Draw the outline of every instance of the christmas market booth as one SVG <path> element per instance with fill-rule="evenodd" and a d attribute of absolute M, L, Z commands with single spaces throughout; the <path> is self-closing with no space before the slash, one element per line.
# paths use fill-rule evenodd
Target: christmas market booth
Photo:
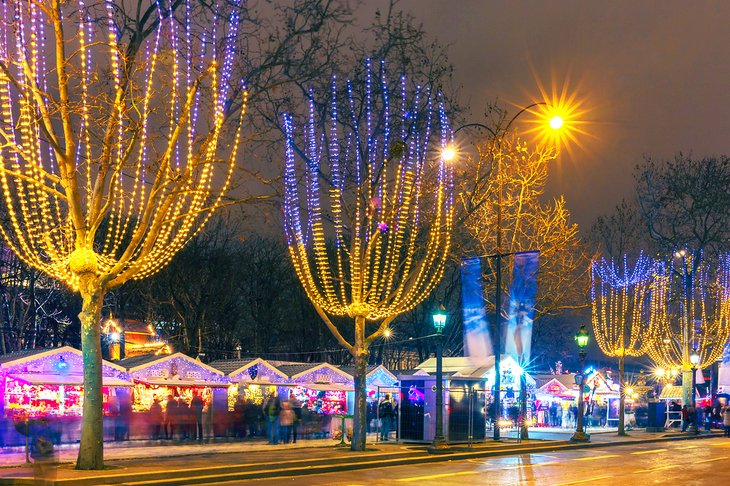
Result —
<path fill-rule="evenodd" d="M 480 362 L 468 357 L 451 357 L 443 358 L 444 387 L 445 427 L 450 441 L 482 440 L 486 437 L 486 423 L 492 392 L 495 382 L 495 358 L 491 356 Z M 405 422 L 409 422 L 408 429 L 413 429 L 408 432 L 403 430 L 403 439 L 409 439 L 408 434 L 412 435 L 412 440 L 432 440 L 435 427 L 430 417 L 435 415 L 435 411 L 429 409 L 435 402 L 435 387 L 436 359 L 430 358 L 417 366 L 417 372 L 407 376 L 401 376 L 401 406 Z M 503 354 L 500 362 L 502 401 L 501 419 L 512 418 L 515 423 L 514 411 L 519 409 L 520 382 L 523 370 L 511 356 Z M 528 395 L 532 395 L 536 382 L 528 373 L 524 372 Z"/>
<path fill-rule="evenodd" d="M 240 397 L 244 400 L 250 400 L 253 404 L 261 406 L 265 398 L 272 395 L 288 398 L 289 387 L 285 385 L 289 382 L 289 377 L 268 361 L 259 358 L 254 359 L 230 359 L 213 361 L 209 365 L 228 375 L 230 383 L 228 390 L 228 410 L 233 412 L 235 403 Z"/>
<path fill-rule="evenodd" d="M 573 418 L 577 412 L 577 405 L 578 387 L 575 382 L 576 378 L 576 373 L 558 374 L 533 375 L 536 381 L 534 425 L 540 427 L 574 427 Z M 586 400 L 589 394 L 585 394 Z M 571 417 L 570 421 L 565 419 Z"/>
<path fill-rule="evenodd" d="M 159 404 L 165 417 L 169 417 L 167 408 L 169 404 L 174 405 L 182 417 L 186 415 L 179 410 L 189 408 L 194 396 L 200 397 L 203 402 L 203 421 L 206 425 L 204 435 L 209 436 L 214 435 L 225 435 L 225 418 L 227 414 L 227 390 L 230 382 L 223 372 L 179 352 L 169 355 L 142 355 L 122 360 L 117 363 L 126 368 L 134 382 L 134 386 L 131 404 L 133 432 L 135 436 L 147 437 L 154 434 L 150 432 L 158 427 L 158 419 L 149 413 L 154 402 Z M 219 415 L 221 424 L 217 424 Z"/>
<path fill-rule="evenodd" d="M 332 420 L 333 416 L 352 415 L 354 408 L 354 394 L 353 377 L 335 366 L 328 363 L 312 363 L 274 362 L 277 368 L 288 377 L 291 391 L 297 400 L 302 403 L 302 428 L 305 436 L 316 437 L 324 437 L 329 436 L 341 428 L 342 424 L 341 420 Z M 352 420 L 347 418 L 345 426 L 351 427 Z"/>
<path fill-rule="evenodd" d="M 25 438 L 13 430 L 13 421 L 18 422 L 26 418 L 33 419 L 48 419 L 56 442 L 75 442 L 79 440 L 84 392 L 83 379 L 83 359 L 81 351 L 68 346 L 63 347 L 27 350 L 0 356 L 0 368 L 2 399 L 0 403 L 0 414 L 3 420 L 1 424 L 5 445 L 21 444 L 25 442 Z M 102 373 L 105 438 L 110 438 L 113 427 L 114 403 L 129 396 L 129 391 L 133 385 L 128 374 L 124 368 L 107 361 L 102 361 Z"/>
<path fill-rule="evenodd" d="M 619 405 L 620 395 L 619 384 L 612 379 L 612 374 L 610 370 L 589 370 L 586 375 L 585 385 L 589 391 L 587 401 L 588 405 L 585 418 L 588 425 L 593 426 L 617 426 L 619 418 Z"/>

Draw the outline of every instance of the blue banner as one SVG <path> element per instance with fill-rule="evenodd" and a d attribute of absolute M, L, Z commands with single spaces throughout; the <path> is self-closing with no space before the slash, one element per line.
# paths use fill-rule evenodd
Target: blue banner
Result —
<path fill-rule="evenodd" d="M 488 322 L 486 316 L 485 301 L 483 293 L 482 276 L 480 258 L 462 259 L 461 268 L 462 304 L 463 313 L 464 357 L 470 357 L 475 362 L 486 362 L 487 358 L 493 354 Z"/>
<path fill-rule="evenodd" d="M 508 319 L 507 325 L 504 331 L 504 352 L 514 358 L 521 366 L 530 361 L 531 343 L 534 314 L 534 308 L 537 290 L 537 279 L 539 264 L 539 251 L 530 251 L 514 253 L 514 261 L 513 276 L 509 291 Z"/>

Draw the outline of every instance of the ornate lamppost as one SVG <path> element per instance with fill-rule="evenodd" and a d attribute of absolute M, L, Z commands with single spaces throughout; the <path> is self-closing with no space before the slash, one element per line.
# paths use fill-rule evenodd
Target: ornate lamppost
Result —
<path fill-rule="evenodd" d="M 572 442 L 590 442 L 590 436 L 583 431 L 584 405 L 583 394 L 585 383 L 585 366 L 586 350 L 589 340 L 589 333 L 583 324 L 575 335 L 575 340 L 579 348 L 580 366 L 580 373 L 577 416 L 576 430 L 570 440 Z"/>
<path fill-rule="evenodd" d="M 693 350 L 689 357 L 691 365 L 692 378 L 691 383 L 691 422 L 687 432 L 695 434 L 699 432 L 699 428 L 697 426 L 697 422 L 698 414 L 696 408 L 696 374 L 697 366 L 700 361 L 700 356 L 697 350 Z"/>
<path fill-rule="evenodd" d="M 443 432 L 443 383 L 442 360 L 443 338 L 443 331 L 445 327 L 447 315 L 443 305 L 439 305 L 438 309 L 433 314 L 433 321 L 436 332 L 436 398 L 435 407 L 436 405 L 436 423 L 434 439 L 429 451 L 433 453 L 446 452 L 449 448 Z"/>

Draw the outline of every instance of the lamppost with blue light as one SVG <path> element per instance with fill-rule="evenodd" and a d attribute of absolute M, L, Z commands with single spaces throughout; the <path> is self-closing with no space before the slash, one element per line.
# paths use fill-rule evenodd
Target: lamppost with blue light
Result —
<path fill-rule="evenodd" d="M 443 383 L 442 360 L 443 336 L 443 331 L 445 327 L 447 315 L 443 305 L 439 305 L 438 309 L 433 314 L 433 321 L 436 332 L 436 399 L 435 403 L 436 409 L 436 422 L 434 438 L 431 446 L 428 452 L 444 452 L 449 450 L 449 448 L 443 432 Z"/>
<path fill-rule="evenodd" d="M 583 424 L 584 414 L 584 402 L 583 397 L 585 382 L 585 366 L 586 350 L 589 340 L 589 333 L 583 324 L 575 335 L 575 340 L 579 348 L 580 366 L 580 372 L 578 402 L 576 430 L 570 440 L 572 442 L 590 442 L 590 436 L 584 432 Z"/>

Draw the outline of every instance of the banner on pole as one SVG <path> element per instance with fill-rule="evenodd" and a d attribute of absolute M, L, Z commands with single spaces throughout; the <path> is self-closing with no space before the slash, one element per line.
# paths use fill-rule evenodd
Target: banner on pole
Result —
<path fill-rule="evenodd" d="M 509 291 L 508 319 L 506 328 L 504 332 L 505 353 L 511 356 L 520 364 L 528 363 L 530 359 L 535 300 L 537 291 L 537 280 L 539 264 L 539 251 L 515 252 L 514 259 L 513 276 Z"/>
<path fill-rule="evenodd" d="M 492 345 L 485 308 L 485 301 L 483 293 L 482 274 L 480 258 L 462 259 L 461 269 L 464 349 L 464 357 L 470 357 L 475 362 L 486 362 L 487 358 L 493 354 Z"/>

